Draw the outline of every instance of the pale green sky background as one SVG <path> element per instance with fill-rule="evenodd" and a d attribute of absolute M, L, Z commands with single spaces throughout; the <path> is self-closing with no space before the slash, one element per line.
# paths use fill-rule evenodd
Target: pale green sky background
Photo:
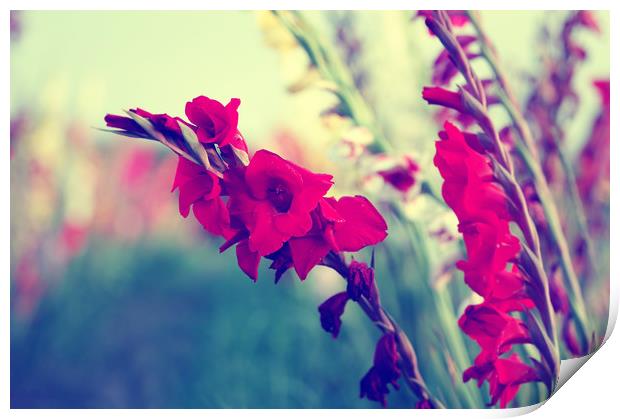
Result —
<path fill-rule="evenodd" d="M 137 106 L 153 111 L 182 115 L 185 101 L 202 94 L 224 101 L 233 96 L 242 98 L 240 126 L 248 141 L 263 142 L 276 126 L 304 126 L 315 123 L 312 107 L 302 96 L 293 97 L 285 92 L 278 53 L 265 45 L 253 12 L 91 12 L 23 12 L 23 34 L 11 47 L 11 105 L 13 111 L 24 104 L 33 104 L 49 112 L 58 111 L 61 117 L 77 116 L 90 126 L 101 126 L 103 114 Z M 424 66 L 429 64 L 438 49 L 438 42 L 427 35 L 422 21 L 408 23 L 394 13 L 362 12 L 360 19 L 363 36 L 373 41 L 367 46 L 379 86 L 386 96 L 404 94 L 419 98 L 419 91 L 405 92 L 392 75 L 397 73 L 402 51 L 396 43 L 408 29 L 414 36 L 413 48 Z M 507 66 L 515 73 L 536 68 L 537 62 L 535 35 L 539 24 L 550 17 L 543 12 L 506 12 L 484 13 L 484 23 L 499 49 Z M 600 37 L 584 33 L 582 37 L 591 57 L 578 75 L 578 86 L 584 93 L 584 108 L 592 110 L 576 123 L 576 131 L 584 131 L 598 100 L 589 85 L 593 77 L 606 77 L 609 72 L 608 14 L 599 14 L 604 32 Z M 411 75 L 415 88 L 423 83 Z"/>

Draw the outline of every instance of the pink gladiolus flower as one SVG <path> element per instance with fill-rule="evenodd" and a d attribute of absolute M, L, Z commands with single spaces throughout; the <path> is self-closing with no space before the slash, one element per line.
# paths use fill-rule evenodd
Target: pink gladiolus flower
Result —
<path fill-rule="evenodd" d="M 308 233 L 300 237 L 293 237 L 289 242 L 293 264 L 300 278 L 304 279 L 309 271 L 321 261 L 330 251 L 341 252 L 356 252 L 367 246 L 374 245 L 384 240 L 387 235 L 387 225 L 381 215 L 367 199 L 361 196 L 346 196 L 339 199 L 331 198 L 322 199 L 312 215 L 313 224 Z"/>
<path fill-rule="evenodd" d="M 389 169 L 380 171 L 378 173 L 383 179 L 387 183 L 397 190 L 403 193 L 407 193 L 416 183 L 416 176 L 420 169 L 419 165 L 414 160 L 409 157 L 405 157 L 405 161 L 403 165 L 397 165 Z"/>
<path fill-rule="evenodd" d="M 230 195 L 229 206 L 231 214 L 242 221 L 249 233 L 249 249 L 263 256 L 269 255 L 281 248 L 283 244 L 291 238 L 304 236 L 312 227 L 311 212 L 332 185 L 332 176 L 324 174 L 315 174 L 290 162 L 271 152 L 261 149 L 253 157 L 248 166 L 235 179 L 231 178 L 226 184 Z"/>
<path fill-rule="evenodd" d="M 513 311 L 522 311 L 536 307 L 525 286 L 525 279 L 515 264 L 511 270 L 507 269 L 510 263 L 515 262 L 521 248 L 518 238 L 511 233 L 509 223 L 514 221 L 510 208 L 510 199 L 495 178 L 490 162 L 476 138 L 467 138 L 453 125 L 446 123 L 444 133 L 440 134 L 441 140 L 437 142 L 434 162 L 443 178 L 442 195 L 459 219 L 459 231 L 463 234 L 468 260 L 458 262 L 456 266 L 464 272 L 466 282 L 473 290 L 484 298 L 484 303 L 467 307 L 459 322 L 460 328 L 482 348 L 473 366 L 463 373 L 464 382 L 474 377 L 480 383 L 485 380 L 489 381 L 493 405 L 499 401 L 503 408 L 512 400 L 523 382 L 539 380 L 538 375 L 528 373 L 534 370 L 517 359 L 509 362 L 498 357 L 509 351 L 514 344 L 531 343 L 532 339 L 524 323 L 509 314 Z"/>
<path fill-rule="evenodd" d="M 240 99 L 232 98 L 226 106 L 217 101 L 204 96 L 200 96 L 186 103 L 185 112 L 189 120 L 197 126 L 197 135 L 200 142 L 207 143 L 215 143 L 220 147 L 224 147 L 230 145 L 235 148 L 248 152 L 247 146 L 237 127 L 238 123 L 238 114 L 237 110 L 240 104 Z"/>
<path fill-rule="evenodd" d="M 179 157 L 177 168 L 172 190 L 179 189 L 179 213 L 186 218 L 189 214 L 190 209 L 193 205 L 194 214 L 204 228 L 212 234 L 227 238 L 231 235 L 230 218 L 228 210 L 221 197 L 221 188 L 218 177 L 213 173 L 196 164 L 182 157 Z"/>

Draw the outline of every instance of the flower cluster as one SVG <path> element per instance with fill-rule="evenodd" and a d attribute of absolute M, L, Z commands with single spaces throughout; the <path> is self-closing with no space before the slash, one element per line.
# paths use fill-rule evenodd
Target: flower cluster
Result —
<path fill-rule="evenodd" d="M 465 283 L 485 300 L 481 304 L 468 306 L 459 321 L 460 328 L 482 348 L 473 365 L 463 373 L 463 380 L 477 379 L 480 386 L 485 379 L 490 384 L 491 406 L 499 401 L 503 408 L 513 399 L 522 383 L 541 380 L 536 370 L 520 361 L 516 353 L 505 359 L 514 344 L 531 343 L 532 339 L 524 323 L 510 314 L 516 311 L 522 311 L 535 307 L 527 292 L 525 277 L 515 263 L 521 248 L 519 239 L 511 233 L 509 224 L 514 221 L 510 207 L 510 200 L 503 188 L 495 179 L 489 158 L 476 150 L 480 148 L 472 136 L 466 136 L 452 124 L 446 123 L 444 132 L 440 133 L 440 139 L 436 144 L 435 164 L 444 180 L 442 192 L 445 201 L 453 210 L 457 216 L 467 253 L 467 260 L 458 262 L 456 266 L 464 272 Z"/>
<path fill-rule="evenodd" d="M 276 282 L 288 268 L 293 267 L 302 280 L 331 252 L 355 252 L 384 240 L 387 235 L 387 226 L 384 219 L 371 202 L 361 196 L 345 196 L 338 199 L 325 196 L 333 184 L 331 175 L 314 173 L 266 150 L 258 150 L 245 165 L 248 148 L 238 129 L 238 99 L 233 99 L 225 106 L 215 100 L 201 96 L 187 103 L 185 112 L 189 121 L 163 114 L 155 114 L 139 109 L 132 110 L 127 117 L 107 114 L 106 121 L 109 127 L 120 129 L 121 134 L 159 140 L 180 155 L 172 190 L 179 189 L 179 213 L 186 218 L 192 209 L 196 218 L 208 232 L 225 239 L 221 252 L 235 245 L 239 267 L 253 280 L 257 279 L 260 260 L 264 257 L 272 260 L 271 268 L 276 270 Z"/>
<path fill-rule="evenodd" d="M 225 240 L 219 251 L 235 246 L 238 265 L 253 280 L 257 279 L 259 262 L 263 257 L 271 260 L 270 268 L 274 270 L 276 282 L 291 267 L 303 281 L 316 265 L 322 264 L 337 271 L 347 282 L 346 290 L 330 297 L 318 307 L 322 327 L 336 339 L 342 324 L 341 318 L 349 301 L 357 302 L 384 333 L 377 343 L 373 365 L 360 382 L 360 396 L 379 402 L 385 407 L 389 384 L 399 389 L 397 381 L 401 377 L 399 341 L 407 337 L 397 337 L 398 328 L 381 306 L 374 275 L 374 267 L 353 259 L 347 262 L 343 252 L 355 252 L 383 241 L 387 235 L 387 225 L 383 217 L 368 199 L 358 196 L 326 197 L 333 183 L 331 175 L 314 173 L 267 150 L 259 150 L 245 163 L 248 148 L 238 130 L 237 99 L 224 106 L 211 99 L 201 96 L 188 103 L 185 110 L 189 121 L 163 114 L 152 114 L 139 108 L 128 112 L 128 117 L 107 114 L 106 123 L 120 134 L 160 141 L 178 154 L 179 158 L 172 189 L 179 189 L 179 212 L 185 218 L 191 212 L 208 232 Z M 413 348 L 407 340 L 405 352 L 414 375 L 410 385 L 417 390 L 420 407 L 433 408 L 441 404 L 431 398 L 417 369 Z M 403 187 L 413 182 L 398 173 L 384 173 L 386 178 Z M 404 171 L 418 170 L 411 161 Z"/>
<path fill-rule="evenodd" d="M 464 371 L 463 380 L 477 379 L 479 385 L 488 381 L 492 405 L 498 402 L 504 408 L 513 399 L 522 383 L 544 381 L 550 394 L 556 384 L 559 371 L 559 352 L 549 281 L 543 262 L 539 235 L 533 220 L 534 209 L 526 199 L 524 185 L 516 177 L 515 164 L 510 153 L 512 147 L 520 146 L 521 162 L 536 182 L 536 191 L 546 211 L 556 211 L 540 169 L 532 167 L 537 160 L 536 149 L 504 74 L 498 66 L 494 49 L 473 13 L 468 14 L 476 33 L 476 44 L 480 46 L 480 54 L 493 68 L 493 79 L 480 80 L 473 68 L 464 43 L 454 32 L 445 12 L 435 11 L 424 22 L 442 44 L 451 62 L 466 83 L 455 92 L 436 86 L 424 88 L 423 96 L 428 102 L 457 113 L 459 122 L 466 128 L 475 125 L 483 132 L 462 132 L 449 122 L 437 145 L 435 163 L 445 181 L 442 190 L 443 198 L 456 214 L 467 252 L 467 259 L 456 264 L 464 273 L 466 283 L 483 298 L 483 303 L 468 307 L 459 321 L 460 328 L 482 348 L 473 366 Z M 488 107 L 499 103 L 510 112 L 512 123 L 507 129 L 496 129 Z M 527 363 L 513 349 L 514 344 L 532 343 L 539 353 L 539 357 L 530 357 Z M 576 295 L 580 297 L 570 262 L 563 255 L 562 266 Z M 558 249 L 565 244 L 565 239 L 554 223 L 553 237 Z M 580 332 L 586 329 L 582 301 L 577 301 Z M 489 86 L 499 89 L 507 98 L 500 101 L 486 93 Z M 514 223 L 523 235 L 522 241 L 510 231 Z M 512 128 L 519 134 L 519 145 L 512 138 Z M 552 223 L 556 218 L 546 217 Z"/>

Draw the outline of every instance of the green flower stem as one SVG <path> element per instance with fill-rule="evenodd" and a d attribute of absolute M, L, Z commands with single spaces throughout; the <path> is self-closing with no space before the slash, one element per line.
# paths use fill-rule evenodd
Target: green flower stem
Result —
<path fill-rule="evenodd" d="M 573 268 L 570 252 L 559 221 L 559 216 L 550 191 L 539 164 L 535 160 L 522 143 L 516 143 L 516 150 L 533 178 L 535 187 L 540 201 L 544 211 L 550 233 L 553 238 L 558 250 L 560 259 L 560 263 L 564 277 L 567 282 L 568 288 L 570 295 L 570 301 L 574 316 L 575 323 L 582 342 L 586 347 L 589 341 L 590 327 L 588 322 L 586 309 L 579 282 Z"/>
<path fill-rule="evenodd" d="M 334 84 L 332 90 L 339 98 L 342 104 L 353 120 L 360 126 L 368 128 L 373 134 L 375 140 L 373 144 L 376 151 L 382 152 L 389 151 L 392 147 L 378 128 L 374 117 L 374 113 L 355 86 L 352 75 L 336 53 L 330 48 L 326 42 L 322 42 L 319 36 L 301 13 L 293 11 L 289 12 L 275 11 L 273 12 L 295 37 L 300 45 L 306 52 L 311 62 L 317 69 L 322 77 Z"/>
<path fill-rule="evenodd" d="M 381 304 L 376 281 L 374 283 L 376 300 L 369 300 L 362 296 L 357 303 L 369 319 L 382 333 L 393 333 L 396 337 L 396 343 L 400 358 L 400 364 L 403 378 L 412 392 L 416 395 L 419 400 L 429 400 L 438 408 L 445 408 L 442 402 L 431 394 L 419 370 L 416 352 L 411 342 L 406 334 L 393 318 Z M 342 255 L 332 252 L 327 256 L 333 264 L 330 265 L 336 270 L 346 282 L 348 273 L 348 268 Z"/>
<path fill-rule="evenodd" d="M 472 364 L 462 333 L 458 326 L 458 321 L 448 293 L 445 287 L 440 289 L 436 287 L 431 287 L 431 291 L 434 301 L 435 310 L 449 345 L 447 349 L 456 363 L 458 369 L 461 374 Z M 408 219 L 399 207 L 396 209 L 397 216 L 408 222 L 409 228 L 406 229 L 411 243 L 414 248 L 414 256 L 416 259 L 416 266 L 420 273 L 422 278 L 429 286 L 432 280 L 428 262 L 430 257 L 426 243 L 425 237 L 418 223 Z M 456 387 L 461 397 L 469 408 L 485 406 L 481 394 L 474 388 L 472 383 Z"/>
<path fill-rule="evenodd" d="M 433 293 L 440 323 L 448 341 L 450 352 L 460 373 L 459 380 L 462 380 L 462 375 L 465 370 L 472 365 L 472 361 L 470 360 L 462 333 L 458 326 L 458 322 L 450 296 L 446 289 L 436 289 Z M 472 382 L 464 383 L 457 389 L 465 389 L 464 394 L 467 399 L 468 407 L 481 407 L 485 406 L 481 393 L 477 390 L 476 385 Z"/>
<path fill-rule="evenodd" d="M 566 183 L 568 187 L 569 196 L 573 204 L 577 223 L 577 229 L 580 235 L 583 239 L 586 245 L 588 264 L 589 268 L 595 279 L 599 278 L 599 271 L 593 244 L 585 215 L 585 211 L 581 197 L 578 190 L 574 171 L 572 165 L 563 149 L 557 144 L 556 146 L 558 155 L 566 178 Z"/>

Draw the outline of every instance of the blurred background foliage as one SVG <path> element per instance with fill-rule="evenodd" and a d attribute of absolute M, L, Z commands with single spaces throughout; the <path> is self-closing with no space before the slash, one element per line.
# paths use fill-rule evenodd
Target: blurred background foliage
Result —
<path fill-rule="evenodd" d="M 340 148 L 341 130 L 320 113 L 334 101 L 329 94 L 313 89 L 290 95 L 286 87 L 303 78 L 308 65 L 302 53 L 273 31 L 265 15 L 247 12 L 25 12 L 11 13 L 11 407 L 305 407 L 326 408 L 377 407 L 359 397 L 359 380 L 370 366 L 377 334 L 354 305 L 347 308 L 340 339 L 334 340 L 320 328 L 317 304 L 344 286 L 341 279 L 319 266 L 304 283 L 288 273 L 277 287 L 265 269 L 255 285 L 238 270 L 233 252 L 218 255 L 217 244 L 192 220 L 182 220 L 176 209 L 176 194 L 169 194 L 176 160 L 161 147 L 97 132 L 104 114 L 138 106 L 151 111 L 182 115 L 185 101 L 202 94 L 224 101 L 231 97 L 241 97 L 240 127 L 253 151 L 266 146 L 315 171 L 335 173 L 335 193 L 361 193 L 386 197 L 391 193 L 378 179 L 361 176 L 362 169 L 344 160 Z M 350 19 L 362 45 L 361 59 L 350 67 L 364 73 L 363 93 L 399 151 L 414 152 L 424 178 L 437 185 L 437 176 L 431 162 L 437 126 L 419 93 L 429 78 L 430 65 L 440 46 L 429 36 L 422 22 L 410 22 L 412 12 L 311 12 L 306 14 L 329 42 L 342 43 L 337 30 L 343 19 Z M 473 298 L 457 274 L 453 281 L 442 270 L 461 250 L 454 244 L 430 239 L 427 254 L 412 254 L 407 228 L 391 217 L 389 244 L 377 247 L 377 275 L 384 302 L 416 345 L 422 373 L 434 393 L 455 407 L 470 393 L 460 381 L 461 365 L 476 355 L 476 347 L 460 334 L 455 323 L 438 315 L 438 306 L 458 315 Z M 495 12 L 483 14 L 489 32 L 507 60 L 514 79 L 525 98 L 528 76 L 537 72 L 536 39 L 541 25 L 559 25 L 563 14 L 539 12 Z M 567 139 L 568 150 L 575 154 L 586 137 L 599 102 L 590 80 L 609 74 L 608 14 L 599 12 L 602 35 L 583 39 L 590 56 L 575 78 L 582 111 L 572 120 Z M 407 212 L 424 235 L 454 224 L 453 215 L 419 196 L 407 202 Z M 405 388 L 388 399 L 391 407 L 413 407 Z M 531 385 L 519 397 L 518 404 L 540 400 L 539 388 Z M 459 361 L 450 350 L 456 340 L 467 349 Z M 595 288 L 593 300 L 606 298 L 604 285 Z M 605 305 L 597 314 L 603 331 L 607 314 Z"/>

